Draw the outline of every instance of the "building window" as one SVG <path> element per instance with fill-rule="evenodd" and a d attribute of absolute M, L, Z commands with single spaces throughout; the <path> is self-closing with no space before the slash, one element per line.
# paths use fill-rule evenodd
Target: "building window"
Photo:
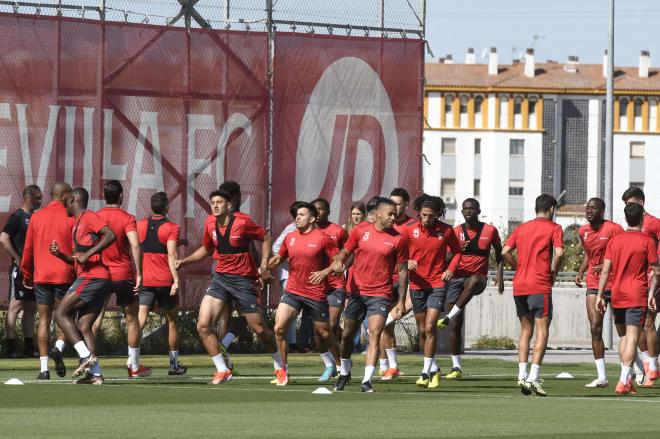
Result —
<path fill-rule="evenodd" d="M 474 99 L 474 110 L 476 115 L 478 115 L 482 113 L 483 103 L 483 97 L 481 96 L 476 96 Z"/>
<path fill-rule="evenodd" d="M 628 98 L 621 98 L 619 101 L 619 129 L 624 131 L 628 130 L 627 120 L 628 121 L 627 115 L 627 111 L 629 103 Z"/>
<path fill-rule="evenodd" d="M 474 197 L 479 197 L 480 195 L 480 179 L 475 179 L 474 182 L 473 189 L 473 193 Z"/>
<path fill-rule="evenodd" d="M 460 99 L 460 113 L 463 114 L 467 114 L 468 110 L 468 97 L 466 96 L 461 96 Z"/>
<path fill-rule="evenodd" d="M 509 195 L 512 196 L 521 196 L 523 195 L 524 187 L 524 181 L 520 180 L 510 180 L 509 185 Z"/>
<path fill-rule="evenodd" d="M 502 128 L 507 128 L 508 126 L 508 97 L 506 96 L 502 96 L 500 97 L 500 101 L 499 116 L 500 114 L 499 123 L 499 127 Z"/>
<path fill-rule="evenodd" d="M 476 156 L 480 156 L 481 154 L 481 139 L 479 138 L 475 138 L 474 141 L 474 155 Z"/>
<path fill-rule="evenodd" d="M 657 115 L 658 105 L 657 107 L 658 101 L 655 99 L 649 99 L 649 131 L 658 131 L 656 130 L 657 124 Z"/>
<path fill-rule="evenodd" d="M 516 97 L 514 100 L 514 110 L 513 108 L 514 115 L 518 115 L 522 114 L 522 100 L 520 97 Z"/>
<path fill-rule="evenodd" d="M 529 129 L 537 129 L 537 116 L 536 109 L 538 101 L 536 97 L 530 97 L 528 103 L 528 125 Z"/>
<path fill-rule="evenodd" d="M 445 95 L 445 106 L 444 110 L 445 118 L 445 126 L 450 128 L 453 127 L 453 106 L 454 96 L 452 95 Z"/>
<path fill-rule="evenodd" d="M 441 195 L 443 199 L 446 204 L 455 204 L 455 179 L 441 179 Z"/>
<path fill-rule="evenodd" d="M 642 158 L 642 160 L 645 156 L 645 142 L 630 142 L 630 158 Z"/>
<path fill-rule="evenodd" d="M 643 101 L 641 98 L 637 98 L 634 102 L 634 116 L 635 118 L 643 116 L 642 115 L 642 111 Z"/>
<path fill-rule="evenodd" d="M 441 153 L 444 155 L 455 155 L 456 151 L 456 139 L 454 138 L 442 138 L 441 145 Z"/>
<path fill-rule="evenodd" d="M 510 139 L 510 155 L 513 156 L 523 156 L 524 154 L 524 140 L 522 139 Z"/>

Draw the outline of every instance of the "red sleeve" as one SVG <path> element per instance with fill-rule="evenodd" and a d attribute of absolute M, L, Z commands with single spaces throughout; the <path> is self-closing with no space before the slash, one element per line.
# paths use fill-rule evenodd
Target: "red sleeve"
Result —
<path fill-rule="evenodd" d="M 563 238 L 563 230 L 561 226 L 557 225 L 555 228 L 553 235 L 553 248 L 562 248 L 564 247 Z"/>
<path fill-rule="evenodd" d="M 33 270 L 33 227 L 28 223 L 28 228 L 24 245 L 23 253 L 21 259 L 21 264 L 20 269 L 26 279 L 32 278 Z"/>
<path fill-rule="evenodd" d="M 98 215 L 94 214 L 95 215 L 87 215 L 87 218 L 85 218 L 87 227 L 91 232 L 95 233 L 99 233 L 103 227 L 106 227 L 107 225 Z"/>
<path fill-rule="evenodd" d="M 408 242 L 404 235 L 400 235 L 400 239 L 398 241 L 396 245 L 396 249 L 397 263 L 403 263 L 408 261 L 409 257 L 408 246 Z"/>
<path fill-rule="evenodd" d="M 658 263 L 658 256 L 657 252 L 655 248 L 655 243 L 651 240 L 649 240 L 649 244 L 647 250 L 647 260 L 649 264 L 653 265 Z"/>
<path fill-rule="evenodd" d="M 179 238 L 180 230 L 180 226 L 176 224 L 172 223 L 171 227 L 168 234 L 167 239 L 168 242 L 173 241 L 178 242 Z"/>
<path fill-rule="evenodd" d="M 344 245 L 344 250 L 345 248 L 348 252 L 352 253 L 357 249 L 359 242 L 360 237 L 359 236 L 359 230 L 356 226 L 351 232 L 345 244 Z"/>
<path fill-rule="evenodd" d="M 447 269 L 452 272 L 455 271 L 459 264 L 461 259 L 461 248 L 457 238 L 452 227 L 448 231 L 446 238 L 448 246 L 450 249 L 453 256 Z"/>
<path fill-rule="evenodd" d="M 610 240 L 607 245 L 604 257 L 604 259 L 607 259 L 611 261 L 613 260 L 613 252 L 612 245 L 614 241 Z"/>
<path fill-rule="evenodd" d="M 126 233 L 137 231 L 137 224 L 135 216 L 129 215 L 126 222 L 124 229 Z"/>
<path fill-rule="evenodd" d="M 501 239 L 499 235 L 498 229 L 494 226 L 493 225 L 493 230 L 492 234 L 491 245 L 500 245 L 501 247 Z"/>
<path fill-rule="evenodd" d="M 287 239 L 290 234 L 287 234 L 287 235 L 282 242 L 282 243 L 278 252 L 278 255 L 282 257 L 288 257 L 288 239 Z"/>
<path fill-rule="evenodd" d="M 267 233 L 263 227 L 259 226 L 250 218 L 246 218 L 243 227 L 243 236 L 253 240 L 257 240 L 262 241 Z"/>
<path fill-rule="evenodd" d="M 340 230 L 337 244 L 339 248 L 343 248 L 344 245 L 348 238 L 348 234 L 344 228 L 340 228 Z"/>
<path fill-rule="evenodd" d="M 204 226 L 203 237 L 203 247 L 204 247 L 208 249 L 213 249 L 215 248 L 215 244 L 213 241 L 211 233 L 209 231 L 209 222 L 208 218 L 205 222 Z"/>
<path fill-rule="evenodd" d="M 519 229 L 516 229 L 510 234 L 505 243 L 505 245 L 511 248 L 511 249 L 515 249 L 516 248 L 517 230 Z"/>

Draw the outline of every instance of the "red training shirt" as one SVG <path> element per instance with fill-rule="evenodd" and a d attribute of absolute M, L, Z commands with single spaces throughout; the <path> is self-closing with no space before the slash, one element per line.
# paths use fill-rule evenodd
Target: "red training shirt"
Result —
<path fill-rule="evenodd" d="M 317 301 L 322 301 L 326 300 L 328 289 L 327 279 L 317 285 L 312 284 L 309 280 L 311 273 L 323 270 L 329 266 L 332 259 L 339 251 L 337 246 L 328 235 L 316 228 L 304 234 L 297 230 L 287 235 L 278 253 L 281 257 L 287 257 L 289 262 L 289 275 L 286 290 L 292 293 Z"/>
<path fill-rule="evenodd" d="M 79 245 L 86 246 L 94 246 L 99 242 L 101 229 L 108 225 L 94 212 L 86 209 L 75 221 L 72 233 L 71 243 L 77 256 L 86 253 L 86 251 L 77 251 L 75 247 L 76 241 Z M 108 267 L 104 262 L 102 253 L 96 253 L 89 258 L 84 264 L 79 264 L 75 259 L 75 266 L 76 272 L 79 278 L 99 279 L 110 279 L 110 273 Z"/>
<path fill-rule="evenodd" d="M 466 278 L 476 274 L 487 276 L 489 267 L 489 257 L 471 254 L 462 254 L 459 264 L 454 273 L 454 278 Z M 501 240 L 497 228 L 490 224 L 484 224 L 482 231 L 477 244 L 478 248 L 485 251 L 490 250 L 491 246 L 501 246 Z M 454 227 L 454 231 L 462 248 L 466 241 L 470 241 L 476 237 L 477 231 L 470 228 L 466 222 L 467 238 L 464 234 L 463 229 L 460 225 Z"/>
<path fill-rule="evenodd" d="M 146 287 L 171 287 L 174 280 L 169 266 L 167 254 L 157 253 L 145 253 L 143 255 L 142 268 L 143 266 L 143 285 Z M 165 246 L 171 241 L 178 243 L 180 231 L 180 226 L 168 220 L 159 227 L 157 237 L 159 243 Z M 147 232 L 148 223 L 148 219 L 142 219 L 137 224 L 138 239 L 141 243 L 145 241 Z M 155 220 L 164 219 L 162 215 L 153 214 L 151 218 Z"/>
<path fill-rule="evenodd" d="M 589 222 L 579 228 L 579 237 L 588 259 L 588 269 L 586 279 L 586 285 L 588 289 L 599 289 L 599 275 L 594 274 L 593 268 L 603 263 L 605 252 L 608 244 L 612 238 L 624 232 L 623 228 L 619 225 L 606 219 L 598 230 L 594 230 Z M 611 272 L 606 286 L 606 290 L 611 290 L 612 286 L 612 274 Z"/>
<path fill-rule="evenodd" d="M 322 227 L 317 224 L 317 228 L 328 235 L 339 249 L 343 248 L 345 242 L 348 238 L 348 234 L 344 228 L 337 224 L 330 222 L 324 227 Z M 331 273 L 327 279 L 330 286 L 334 289 L 346 289 L 346 279 L 343 274 Z"/>
<path fill-rule="evenodd" d="M 116 241 L 103 251 L 103 260 L 110 270 L 110 274 L 113 281 L 133 280 L 135 276 L 130 250 L 130 244 L 127 237 L 128 232 L 136 232 L 137 226 L 135 217 L 119 207 L 105 207 L 97 212 L 100 219 L 106 223 L 116 236 Z"/>
<path fill-rule="evenodd" d="M 461 256 L 461 250 L 457 239 L 451 226 L 440 221 L 430 228 L 423 227 L 421 219 L 406 228 L 403 233 L 407 239 L 409 251 L 409 259 L 417 262 L 417 269 L 409 271 L 410 289 L 421 289 L 440 288 L 444 286 L 442 276 L 445 270 L 455 270 L 459 263 Z M 454 256 L 448 267 L 445 265 L 448 247 Z"/>
<path fill-rule="evenodd" d="M 659 262 L 655 244 L 652 238 L 639 231 L 629 230 L 612 238 L 607 246 L 604 258 L 612 262 L 612 306 L 616 308 L 647 307 L 648 281 L 647 272 L 651 265 Z"/>
<path fill-rule="evenodd" d="M 73 222 L 73 218 L 68 216 L 64 205 L 58 201 L 51 201 L 46 207 L 35 212 L 30 219 L 21 261 L 21 270 L 26 280 L 33 278 L 34 284 L 71 284 L 75 278 L 75 271 L 73 266 L 52 255 L 50 251 L 50 243 L 56 241 L 62 253 L 71 254 L 70 245 Z"/>
<path fill-rule="evenodd" d="M 400 233 L 400 234 L 405 235 L 405 231 L 407 227 L 413 224 L 417 223 L 417 221 L 406 214 L 402 220 L 395 220 L 395 224 L 393 225 L 393 229 Z M 393 277 L 393 283 L 397 283 L 399 279 L 398 270 L 395 270 Z"/>
<path fill-rule="evenodd" d="M 551 260 L 554 248 L 563 248 L 563 231 L 560 225 L 546 218 L 537 218 L 520 225 L 508 238 L 505 245 L 517 250 L 517 269 L 513 281 L 513 296 L 520 296 L 536 294 L 552 294 Z"/>

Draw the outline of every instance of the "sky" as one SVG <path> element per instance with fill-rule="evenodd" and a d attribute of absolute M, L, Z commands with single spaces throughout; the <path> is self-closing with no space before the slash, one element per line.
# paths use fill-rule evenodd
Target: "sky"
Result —
<path fill-rule="evenodd" d="M 468 47 L 473 47 L 477 55 L 477 62 L 488 62 L 480 57 L 484 49 L 497 46 L 500 63 L 510 63 L 513 57 L 518 57 L 527 47 L 534 47 L 537 62 L 544 62 L 549 59 L 565 63 L 569 55 L 577 55 L 582 63 L 602 63 L 603 51 L 607 47 L 609 0 L 555 0 L 551 1 L 529 0 L 427 0 L 427 39 L 434 56 L 426 53 L 426 61 L 431 62 L 452 53 L 455 62 L 463 62 Z M 660 0 L 616 0 L 615 25 L 615 64 L 619 66 L 637 66 L 640 50 L 650 50 L 653 65 L 660 65 Z M 659 62 L 653 63 L 654 55 Z"/>

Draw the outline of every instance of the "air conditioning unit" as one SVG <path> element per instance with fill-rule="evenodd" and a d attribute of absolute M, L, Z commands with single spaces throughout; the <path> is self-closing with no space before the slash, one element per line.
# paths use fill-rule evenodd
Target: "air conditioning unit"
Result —
<path fill-rule="evenodd" d="M 446 204 L 448 205 L 455 204 L 455 197 L 453 196 L 443 196 L 442 198 L 445 203 Z"/>

